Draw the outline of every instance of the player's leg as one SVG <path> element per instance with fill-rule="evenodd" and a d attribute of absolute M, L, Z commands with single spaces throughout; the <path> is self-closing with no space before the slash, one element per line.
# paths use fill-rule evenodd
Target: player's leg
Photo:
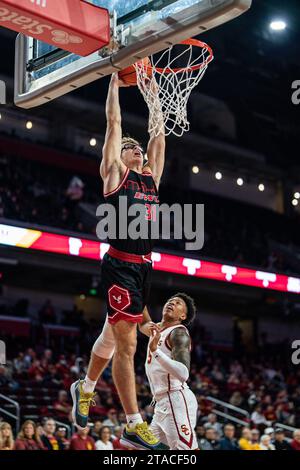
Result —
<path fill-rule="evenodd" d="M 115 351 L 113 361 L 112 373 L 115 385 L 118 391 L 119 397 L 126 415 L 139 415 L 135 418 L 133 418 L 133 425 L 143 422 L 138 410 L 134 366 L 134 359 L 137 341 L 137 327 L 136 323 L 128 322 L 124 320 L 120 320 L 112 327 L 115 340 Z"/>
<path fill-rule="evenodd" d="M 106 321 L 100 335 L 96 341 L 93 347 L 89 364 L 87 374 L 84 380 L 79 380 L 71 385 L 71 393 L 73 402 L 72 415 L 74 424 L 81 428 L 85 428 L 87 426 L 89 413 L 89 408 L 93 399 L 95 387 L 100 376 L 107 366 L 113 356 L 115 347 L 115 343 L 111 325 Z"/>
<path fill-rule="evenodd" d="M 150 430 L 147 423 L 143 421 L 138 408 L 134 367 L 134 357 L 136 349 L 137 339 L 137 323 L 123 320 L 119 320 L 117 323 L 113 324 L 113 331 L 116 345 L 113 360 L 113 370 L 112 368 L 114 382 L 118 392 L 121 403 L 126 414 L 128 424 L 124 430 L 121 440 L 121 444 L 134 449 L 159 450 L 166 448 L 153 434 Z"/>
<path fill-rule="evenodd" d="M 188 389 L 185 390 L 168 393 L 168 418 L 163 422 L 162 427 L 167 437 L 168 444 L 171 450 L 196 450 L 198 447 L 195 431 L 194 429 L 196 424 L 197 410 L 197 401 L 193 393 Z"/>
<path fill-rule="evenodd" d="M 160 413 L 159 410 L 159 405 L 157 404 L 155 408 L 153 417 L 150 426 L 149 426 L 151 431 L 156 438 L 162 443 L 167 446 L 168 442 L 167 437 L 163 429 L 161 423 L 165 420 L 165 416 Z"/>
<path fill-rule="evenodd" d="M 89 393 L 94 391 L 95 386 L 101 375 L 105 369 L 112 358 L 115 350 L 115 341 L 113 332 L 112 327 L 106 318 L 106 320 L 100 335 L 94 344 L 92 349 L 91 356 L 85 380 L 83 387 L 84 392 Z"/>

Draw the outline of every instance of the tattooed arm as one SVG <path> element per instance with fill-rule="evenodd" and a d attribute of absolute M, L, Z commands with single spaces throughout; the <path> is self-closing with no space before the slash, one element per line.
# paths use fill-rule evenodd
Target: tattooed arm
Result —
<path fill-rule="evenodd" d="M 177 328 L 172 331 L 169 341 L 172 351 L 172 356 L 174 360 L 180 362 L 186 366 L 189 371 L 190 369 L 190 362 L 191 358 L 190 351 L 190 337 L 185 328 Z"/>

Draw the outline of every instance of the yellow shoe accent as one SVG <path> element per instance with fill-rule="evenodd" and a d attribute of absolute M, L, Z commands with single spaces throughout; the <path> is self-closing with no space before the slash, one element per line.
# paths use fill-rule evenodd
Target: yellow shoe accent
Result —
<path fill-rule="evenodd" d="M 159 441 L 154 435 L 149 428 L 147 422 L 143 422 L 143 423 L 138 424 L 133 428 L 127 429 L 128 432 L 131 433 L 133 432 L 138 436 L 145 442 L 150 445 L 156 445 L 160 442 Z"/>
<path fill-rule="evenodd" d="M 90 406 L 96 406 L 96 404 L 94 400 L 96 393 L 92 392 L 93 393 L 84 393 L 82 386 L 83 382 L 82 380 L 79 385 L 79 392 L 78 409 L 79 413 L 84 416 L 88 416 L 89 414 L 89 410 Z"/>

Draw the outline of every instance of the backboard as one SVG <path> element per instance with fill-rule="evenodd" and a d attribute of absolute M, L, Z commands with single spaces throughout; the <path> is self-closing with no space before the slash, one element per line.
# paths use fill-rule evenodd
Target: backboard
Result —
<path fill-rule="evenodd" d="M 81 57 L 54 47 L 32 38 L 19 34 L 16 41 L 15 72 L 15 103 L 20 107 L 29 108 L 46 103 L 86 84 L 124 68 L 142 58 L 164 49 L 183 40 L 218 26 L 239 16 L 250 8 L 252 0 L 86 0 L 91 3 L 108 9 L 111 15 L 111 42 L 109 46 L 86 57 Z"/>

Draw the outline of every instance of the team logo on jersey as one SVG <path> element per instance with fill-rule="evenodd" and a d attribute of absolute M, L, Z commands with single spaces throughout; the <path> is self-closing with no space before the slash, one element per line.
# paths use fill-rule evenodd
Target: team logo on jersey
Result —
<path fill-rule="evenodd" d="M 188 427 L 184 424 L 182 425 L 181 426 L 181 430 L 184 435 L 188 436 L 190 433 L 190 431 Z"/>
<path fill-rule="evenodd" d="M 114 296 L 112 296 L 115 301 L 119 304 L 120 304 L 122 300 L 122 296 L 121 295 L 117 297 L 113 295 Z"/>
<path fill-rule="evenodd" d="M 124 310 L 131 304 L 130 295 L 128 290 L 117 285 L 113 285 L 109 290 L 108 292 L 108 296 L 110 307 L 119 311 L 123 311 Z"/>

